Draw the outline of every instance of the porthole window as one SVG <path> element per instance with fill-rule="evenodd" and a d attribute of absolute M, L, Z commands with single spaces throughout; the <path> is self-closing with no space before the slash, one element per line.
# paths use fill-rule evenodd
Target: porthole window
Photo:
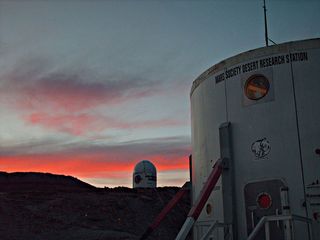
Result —
<path fill-rule="evenodd" d="M 258 74 L 259 75 L 254 75 L 248 78 L 245 84 L 245 85 L 244 89 L 246 97 L 250 99 L 251 100 L 259 100 L 266 96 L 268 93 L 270 86 L 270 84 L 268 80 L 264 75 Z"/>
<path fill-rule="evenodd" d="M 271 196 L 267 193 L 264 192 L 259 194 L 256 201 L 257 201 L 257 204 L 259 208 L 264 209 L 268 209 L 270 208 L 272 204 L 272 200 Z"/>
<path fill-rule="evenodd" d="M 141 182 L 142 178 L 140 175 L 136 175 L 134 178 L 135 183 L 137 184 Z"/>

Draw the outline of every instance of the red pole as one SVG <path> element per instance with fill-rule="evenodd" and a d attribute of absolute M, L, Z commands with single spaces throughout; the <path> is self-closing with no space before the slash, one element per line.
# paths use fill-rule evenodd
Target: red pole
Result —
<path fill-rule="evenodd" d="M 190 211 L 186 220 L 179 233 L 176 238 L 176 240 L 184 240 L 192 227 L 194 223 L 198 218 L 213 189 L 222 173 L 223 167 L 223 162 L 220 158 L 214 166 L 212 171 L 207 180 L 203 188 L 202 188 L 201 192 L 194 205 Z"/>
<path fill-rule="evenodd" d="M 216 163 L 213 168 L 213 170 L 209 176 L 200 194 L 200 195 L 194 205 L 191 209 L 188 215 L 189 217 L 193 217 L 195 221 L 196 221 L 200 214 L 212 191 L 216 184 L 222 172 L 222 161 L 219 159 Z"/>
<path fill-rule="evenodd" d="M 176 194 L 163 209 L 158 215 L 152 223 L 147 229 L 141 237 L 140 240 L 148 239 L 146 238 L 158 227 L 161 222 L 166 216 L 176 205 L 189 190 L 189 182 L 186 182 L 182 187 Z"/>

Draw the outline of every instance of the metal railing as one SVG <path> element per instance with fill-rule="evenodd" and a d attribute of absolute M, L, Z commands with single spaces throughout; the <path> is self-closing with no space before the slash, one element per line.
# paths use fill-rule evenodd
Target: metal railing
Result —
<path fill-rule="evenodd" d="M 232 224 L 222 223 L 218 222 L 220 221 L 216 221 L 212 223 L 205 234 L 202 236 L 200 240 L 206 240 L 209 235 L 216 229 L 219 228 L 224 228 L 232 226 L 230 225 Z"/>
<path fill-rule="evenodd" d="M 263 227 L 265 227 L 265 238 L 266 240 L 270 240 L 270 229 L 269 222 L 276 221 L 283 221 L 281 222 L 289 221 L 291 225 L 291 221 L 294 220 L 306 222 L 308 225 L 312 223 L 312 220 L 308 218 L 296 215 L 275 215 L 273 216 L 266 216 L 262 217 L 258 223 L 249 236 L 247 240 L 254 240 L 257 235 L 262 228 Z M 286 238 L 287 240 L 292 239 L 291 228 L 290 226 L 288 229 L 288 231 L 286 234 L 287 237 Z"/>

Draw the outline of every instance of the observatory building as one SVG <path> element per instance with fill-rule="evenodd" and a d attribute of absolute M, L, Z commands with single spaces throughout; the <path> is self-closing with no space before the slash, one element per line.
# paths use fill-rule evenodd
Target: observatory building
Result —
<path fill-rule="evenodd" d="M 156 188 L 157 180 L 157 174 L 155 166 L 149 161 L 147 160 L 143 160 L 136 164 L 136 165 L 134 169 L 133 176 L 133 188 Z"/>
<path fill-rule="evenodd" d="M 191 92 L 192 146 L 192 200 L 197 199 L 215 164 L 222 160 L 223 166 L 222 175 L 209 197 L 193 229 L 194 239 L 206 239 L 225 240 L 227 234 L 232 235 L 232 239 L 263 239 L 268 240 L 319 239 L 320 233 L 320 82 L 319 74 L 320 58 L 320 38 L 286 43 L 245 52 L 220 62 L 207 70 L 194 81 Z"/>

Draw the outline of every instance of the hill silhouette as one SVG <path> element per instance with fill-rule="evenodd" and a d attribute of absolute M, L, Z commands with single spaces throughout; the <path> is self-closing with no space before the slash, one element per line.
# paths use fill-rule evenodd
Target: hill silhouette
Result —
<path fill-rule="evenodd" d="M 57 175 L 49 173 L 27 172 L 13 172 L 15 173 L 0 172 L 0 179 L 1 191 L 56 191 L 60 190 L 69 191 L 76 191 L 83 190 L 96 189 L 95 187 L 78 179 L 71 176 Z"/>
<path fill-rule="evenodd" d="M 161 210 L 180 188 L 174 187 L 166 187 L 154 189 L 142 189 L 138 190 L 123 187 L 113 188 L 97 188 L 70 176 L 57 175 L 45 173 L 10 173 L 0 172 L 0 240 L 7 240 L 99 240 L 138 239 Z M 190 208 L 190 196 L 186 196 L 165 219 L 157 230 L 148 239 L 174 239 L 183 223 Z"/>

